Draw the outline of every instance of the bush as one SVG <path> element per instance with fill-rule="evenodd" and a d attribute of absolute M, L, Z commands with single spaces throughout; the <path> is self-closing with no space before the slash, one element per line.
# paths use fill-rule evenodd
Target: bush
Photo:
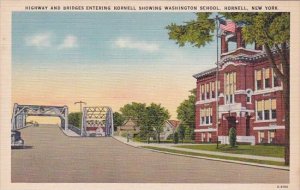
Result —
<path fill-rule="evenodd" d="M 167 138 L 167 140 L 173 140 L 174 138 L 174 134 L 170 134 Z"/>
<path fill-rule="evenodd" d="M 229 142 L 231 147 L 237 146 L 236 145 L 236 129 L 233 127 L 231 127 L 229 131 Z"/>
<path fill-rule="evenodd" d="M 82 122 L 82 112 L 72 112 L 74 113 L 70 113 L 68 116 L 68 123 L 76 127 L 81 128 Z"/>
<path fill-rule="evenodd" d="M 175 132 L 174 135 L 174 144 L 178 144 L 179 140 L 179 137 L 178 132 Z"/>

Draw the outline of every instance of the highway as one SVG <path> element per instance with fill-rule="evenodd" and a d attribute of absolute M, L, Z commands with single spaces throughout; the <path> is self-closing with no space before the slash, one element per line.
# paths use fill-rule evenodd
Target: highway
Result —
<path fill-rule="evenodd" d="M 44 125 L 39 127 L 30 127 L 21 130 L 22 137 L 25 141 L 26 149 L 12 149 L 12 182 L 37 183 L 126 183 L 274 183 L 278 184 L 283 183 L 288 183 L 289 179 L 289 171 L 245 165 L 178 156 L 154 152 L 126 145 L 110 137 L 91 138 L 83 137 L 68 137 L 63 134 L 57 126 L 49 125 Z"/>

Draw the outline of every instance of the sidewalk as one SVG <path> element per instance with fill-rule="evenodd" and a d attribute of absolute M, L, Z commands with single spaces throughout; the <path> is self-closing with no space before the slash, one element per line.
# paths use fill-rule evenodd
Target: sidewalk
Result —
<path fill-rule="evenodd" d="M 115 139 L 126 144 L 136 147 L 147 146 L 149 146 L 161 148 L 166 148 L 176 150 L 184 151 L 189 152 L 206 154 L 220 156 L 226 156 L 240 158 L 251 159 L 260 160 L 275 161 L 280 162 L 284 162 L 284 158 L 270 157 L 264 156 L 248 155 L 238 154 L 226 153 L 210 151 L 200 150 L 195 150 L 191 149 L 174 147 L 176 145 L 171 143 L 169 144 L 153 144 L 155 143 L 150 144 L 138 142 L 133 142 L 131 139 L 128 143 L 126 138 L 118 136 L 114 136 Z M 187 145 L 194 145 L 192 144 L 184 144 Z"/>

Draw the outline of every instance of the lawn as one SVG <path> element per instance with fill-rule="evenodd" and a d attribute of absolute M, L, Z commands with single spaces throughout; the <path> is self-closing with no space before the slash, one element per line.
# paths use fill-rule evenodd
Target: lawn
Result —
<path fill-rule="evenodd" d="M 284 146 L 261 145 L 257 145 L 253 146 L 249 145 L 239 145 L 236 147 L 232 148 L 228 145 L 219 145 L 219 149 L 217 149 L 215 144 L 211 145 L 179 145 L 174 147 L 192 149 L 197 150 L 201 150 L 212 151 L 228 153 L 239 154 L 255 155 L 262 156 L 266 156 L 284 158 Z"/>
<path fill-rule="evenodd" d="M 190 152 L 177 150 L 170 149 L 164 148 L 155 147 L 149 146 L 141 146 L 144 148 L 148 149 L 157 150 L 159 151 L 173 153 L 185 155 L 199 156 L 213 158 L 229 160 L 240 161 L 253 163 L 270 165 L 283 166 L 284 166 L 284 162 L 271 161 L 263 160 L 249 159 L 245 158 L 241 158 L 226 156 L 211 155 L 207 154 Z"/>

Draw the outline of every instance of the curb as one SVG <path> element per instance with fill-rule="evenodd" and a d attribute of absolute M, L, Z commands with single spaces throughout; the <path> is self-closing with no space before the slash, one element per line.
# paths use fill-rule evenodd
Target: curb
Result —
<path fill-rule="evenodd" d="M 175 153 L 163 151 L 146 148 L 138 146 L 135 146 L 129 143 L 125 143 L 120 140 L 117 139 L 113 137 L 113 139 L 114 139 L 122 143 L 132 147 L 146 150 L 154 152 L 179 156 L 188 157 L 192 158 L 210 160 L 224 162 L 238 164 L 254 166 L 259 167 L 276 169 L 288 171 L 290 171 L 290 168 L 285 166 L 276 166 L 263 164 L 259 164 L 248 162 L 238 161 L 222 159 L 217 158 L 213 158 L 201 156 L 186 155 L 186 154 Z"/>

